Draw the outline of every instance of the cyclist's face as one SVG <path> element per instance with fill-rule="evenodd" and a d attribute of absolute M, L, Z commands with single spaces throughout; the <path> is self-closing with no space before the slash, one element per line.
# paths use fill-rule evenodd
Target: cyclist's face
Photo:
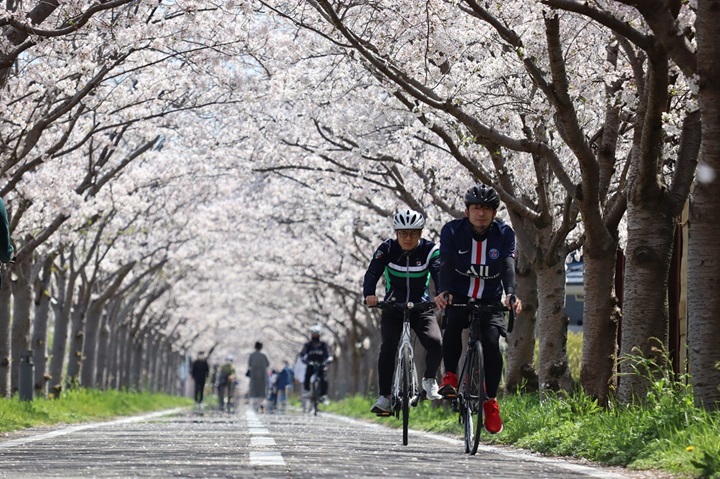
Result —
<path fill-rule="evenodd" d="M 496 215 L 496 211 L 489 206 L 476 204 L 470 204 L 466 210 L 466 214 L 473 227 L 478 231 L 483 231 L 489 227 Z"/>
<path fill-rule="evenodd" d="M 405 251 L 410 251 L 417 247 L 422 231 L 420 230 L 396 230 L 397 240 L 401 247 Z"/>

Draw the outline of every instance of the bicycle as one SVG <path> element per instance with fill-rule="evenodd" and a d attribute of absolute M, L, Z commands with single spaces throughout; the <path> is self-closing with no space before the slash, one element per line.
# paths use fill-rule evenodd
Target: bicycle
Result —
<path fill-rule="evenodd" d="M 398 346 L 398 355 L 394 373 L 391 400 L 391 412 L 387 414 L 379 414 L 386 416 L 395 415 L 398 419 L 402 413 L 403 445 L 408 445 L 409 410 L 410 406 L 416 407 L 424 395 L 424 391 L 420 394 L 414 357 L 413 341 L 411 337 L 410 316 L 411 311 L 425 312 L 435 308 L 435 304 L 431 302 L 414 303 L 410 302 L 405 303 L 380 301 L 375 307 L 382 309 L 397 309 L 403 311 L 403 329 L 400 342 Z"/>
<path fill-rule="evenodd" d="M 485 387 L 485 378 L 482 343 L 481 342 L 480 323 L 488 313 L 505 312 L 509 311 L 509 317 L 508 332 L 512 332 L 515 320 L 514 303 L 514 298 L 511 299 L 511 309 L 501 305 L 490 305 L 477 303 L 473 297 L 467 303 L 459 304 L 449 304 L 448 307 L 465 309 L 469 314 L 470 337 L 465 355 L 465 360 L 459 377 L 461 382 L 453 406 L 459 414 L 458 420 L 464 427 L 465 452 L 475 456 L 479 445 L 480 431 L 484 423 L 484 413 L 483 404 L 486 398 Z"/>
<path fill-rule="evenodd" d="M 327 364 L 332 361 L 330 357 L 329 359 L 323 362 L 313 361 L 308 361 L 306 366 L 314 368 L 310 380 L 310 393 L 309 397 L 310 405 L 310 409 L 316 417 L 317 416 L 319 403 L 324 402 L 321 400 L 322 392 L 322 384 L 325 379 L 325 373 L 327 368 Z"/>

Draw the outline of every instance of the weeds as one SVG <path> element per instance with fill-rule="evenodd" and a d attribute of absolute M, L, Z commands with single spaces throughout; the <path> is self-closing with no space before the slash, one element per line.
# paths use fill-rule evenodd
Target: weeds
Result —
<path fill-rule="evenodd" d="M 501 398 L 501 411 L 505 426 L 503 432 L 495 436 L 483 435 L 484 440 L 517 446 L 545 454 L 583 458 L 607 465 L 625 466 L 634 469 L 659 469 L 689 477 L 720 479 L 720 412 L 695 407 L 691 383 L 687 376 L 675 377 L 667 362 L 660 360 L 661 364 L 646 358 L 628 356 L 622 360 L 632 362 L 633 374 L 640 374 L 647 382 L 647 393 L 626 406 L 613 400 L 609 408 L 600 407 L 595 399 L 578 389 L 571 394 L 543 392 L 545 399 L 541 400 L 537 394 L 512 394 Z M 411 427 L 447 433 L 459 437 L 462 433 L 457 421 L 457 415 L 447 407 L 433 407 L 423 403 L 411 413 Z M 369 412 L 372 401 L 366 398 L 356 397 L 332 405 L 330 410 L 399 427 L 401 423 L 393 418 L 378 419 Z"/>
<path fill-rule="evenodd" d="M 60 399 L 55 400 L 40 398 L 30 401 L 19 401 L 16 397 L 12 399 L 0 399 L 0 432 L 6 432 L 34 426 L 62 423 L 72 423 L 129 414 L 180 406 L 188 406 L 193 403 L 190 399 L 164 395 L 147 393 L 125 392 L 111 390 L 105 391 L 79 388 L 65 391 Z"/>

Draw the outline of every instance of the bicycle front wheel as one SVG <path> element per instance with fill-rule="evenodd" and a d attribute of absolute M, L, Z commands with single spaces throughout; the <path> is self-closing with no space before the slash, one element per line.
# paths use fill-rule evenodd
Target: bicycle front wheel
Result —
<path fill-rule="evenodd" d="M 469 350 L 467 369 L 467 374 L 464 379 L 465 390 L 463 396 L 464 407 L 462 408 L 465 433 L 465 452 L 475 455 L 479 446 L 480 432 L 483 426 L 483 404 L 485 395 L 484 388 L 484 380 L 485 382 L 482 348 L 480 342 L 476 342 Z"/>
<path fill-rule="evenodd" d="M 402 417 L 403 439 L 403 445 L 408 445 L 409 417 L 410 412 L 409 407 L 411 390 L 411 366 L 410 362 L 411 360 L 409 352 L 407 350 L 403 352 L 402 361 L 402 380 L 401 382 L 403 390 L 401 393 L 401 409 Z"/>
<path fill-rule="evenodd" d="M 318 412 L 319 394 L 320 396 L 319 382 L 314 377 L 311 383 L 311 397 L 312 403 L 311 405 L 313 413 L 316 416 Z"/>

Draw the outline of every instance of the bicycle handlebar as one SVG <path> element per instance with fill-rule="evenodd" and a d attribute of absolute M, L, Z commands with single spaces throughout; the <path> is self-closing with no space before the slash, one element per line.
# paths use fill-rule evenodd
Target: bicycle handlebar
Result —
<path fill-rule="evenodd" d="M 509 312 L 509 321 L 507 331 L 512 332 L 514 328 L 515 316 L 514 303 L 515 305 L 515 299 L 514 295 L 510 295 L 510 309 L 502 305 L 495 305 L 478 303 L 472 299 L 466 303 L 451 303 L 446 307 L 461 308 L 469 310 L 474 310 L 480 312 L 494 313 L 497 312 Z"/>
<path fill-rule="evenodd" d="M 431 302 L 421 302 L 417 303 L 409 302 L 406 303 L 389 301 L 379 301 L 376 306 L 368 306 L 371 307 L 376 307 L 382 309 L 391 309 L 415 311 L 423 312 L 428 311 L 435 308 L 435 303 Z"/>

